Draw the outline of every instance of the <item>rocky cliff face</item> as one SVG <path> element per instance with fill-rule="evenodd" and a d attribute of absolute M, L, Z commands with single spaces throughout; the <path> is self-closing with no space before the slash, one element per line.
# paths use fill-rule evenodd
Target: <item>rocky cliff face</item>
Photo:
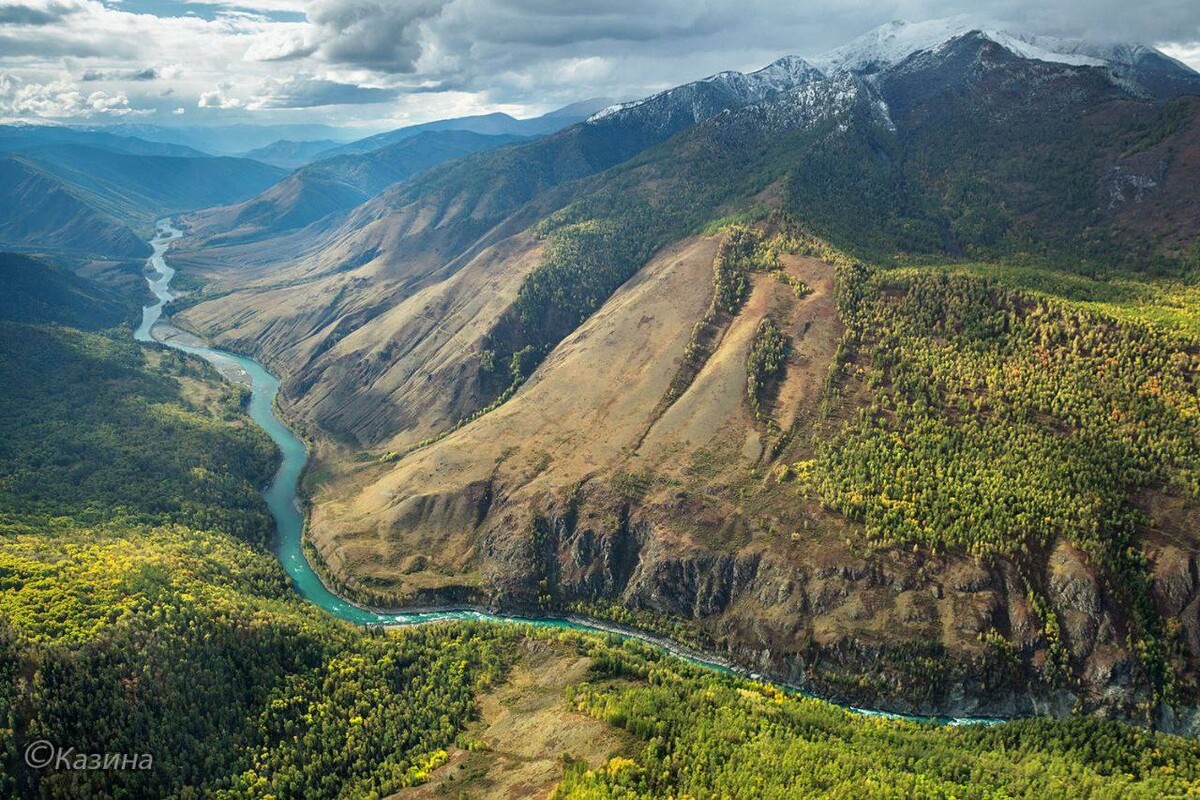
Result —
<path fill-rule="evenodd" d="M 733 553 L 678 540 L 679 505 L 633 507 L 608 489 L 584 487 L 570 496 L 550 498 L 528 521 L 527 536 L 513 536 L 509 515 L 482 538 L 483 586 L 464 595 L 462 586 L 419 596 L 423 601 L 476 602 L 507 609 L 554 611 L 621 607 L 635 612 L 624 620 L 653 630 L 665 620 L 683 620 L 687 626 L 663 631 L 690 640 L 741 665 L 842 701 L 906 713 L 952 716 L 1011 716 L 1083 712 L 1144 720 L 1149 693 L 1139 677 L 1139 661 L 1124 643 L 1128 625 L 1120 608 L 1081 553 L 1063 542 L 1046 555 L 1044 579 L 1047 596 L 1060 622 L 1074 677 L 1065 683 L 1050 681 L 1043 669 L 1048 658 L 1042 623 L 1014 566 L 1004 562 L 983 565 L 969 559 L 869 548 L 864 542 L 838 542 L 817 531 L 797 542 L 760 541 Z M 1200 639 L 1200 595 L 1197 591 L 1196 556 L 1168 547 L 1155 553 L 1154 596 L 1165 616 L 1176 620 L 1191 653 Z M 1191 735 L 1200 732 L 1195 711 L 1164 708 L 1155 723 Z"/>

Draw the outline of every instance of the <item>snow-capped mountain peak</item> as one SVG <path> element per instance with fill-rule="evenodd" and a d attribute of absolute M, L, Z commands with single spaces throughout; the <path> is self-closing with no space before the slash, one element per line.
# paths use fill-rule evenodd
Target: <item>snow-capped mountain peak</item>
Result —
<path fill-rule="evenodd" d="M 1106 67 L 1118 78 L 1144 83 L 1143 77 L 1172 84 L 1200 82 L 1200 74 L 1151 47 L 1132 43 L 1100 43 L 1083 40 L 1010 32 L 966 15 L 918 22 L 894 21 L 881 26 L 846 44 L 810 59 L 811 64 L 829 74 L 841 71 L 869 74 L 889 68 L 917 52 L 938 50 L 949 42 L 975 30 L 1019 57 L 1074 66 Z"/>
<path fill-rule="evenodd" d="M 824 77 L 823 73 L 802 58 L 795 56 L 786 56 L 758 70 L 747 73 L 728 71 L 718 73 L 698 81 L 673 88 L 641 100 L 614 105 L 599 111 L 586 121 L 593 123 L 643 107 L 661 110 L 670 106 L 678 111 L 686 109 L 697 122 L 725 108 L 739 107 L 759 102 L 775 94 Z"/>

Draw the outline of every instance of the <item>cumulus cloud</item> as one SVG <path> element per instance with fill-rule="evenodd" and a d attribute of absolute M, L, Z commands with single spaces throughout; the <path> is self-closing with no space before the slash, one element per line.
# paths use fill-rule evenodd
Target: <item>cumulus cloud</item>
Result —
<path fill-rule="evenodd" d="M 279 80 L 270 80 L 266 82 L 254 100 L 249 103 L 247 107 L 256 109 L 309 108 L 338 105 L 352 105 L 381 103 L 396 99 L 400 91 L 396 89 L 370 87 L 304 76 Z"/>
<path fill-rule="evenodd" d="M 11 74 L 0 74 L 0 116 L 13 117 L 58 118 L 108 116 L 121 116 L 134 113 L 124 92 L 110 93 L 100 91 L 84 92 L 75 84 L 65 81 L 56 81 L 49 83 L 28 83 Z"/>
<path fill-rule="evenodd" d="M 213 109 L 239 109 L 245 107 L 245 101 L 227 94 L 228 86 L 222 86 L 212 90 L 202 93 L 198 100 L 197 107 Z"/>
<path fill-rule="evenodd" d="M 266 30 L 255 38 L 246 50 L 244 56 L 244 60 L 262 62 L 289 61 L 310 56 L 317 50 L 318 44 L 310 33 L 303 30 Z"/>

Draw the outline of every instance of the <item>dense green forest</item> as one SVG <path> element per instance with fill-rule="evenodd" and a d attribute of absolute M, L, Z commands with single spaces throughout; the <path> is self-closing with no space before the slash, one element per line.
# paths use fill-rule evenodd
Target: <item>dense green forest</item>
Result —
<path fill-rule="evenodd" d="M 831 379 L 832 396 L 851 398 L 857 411 L 844 423 L 831 422 L 804 470 L 821 501 L 857 522 L 878 542 L 971 553 L 982 560 L 1004 558 L 1028 566 L 1059 538 L 1073 543 L 1101 570 L 1109 588 L 1133 613 L 1131 634 L 1157 700 L 1174 697 L 1167 626 L 1154 610 L 1138 533 L 1146 521 L 1138 499 L 1146 491 L 1200 499 L 1200 343 L 1184 334 L 1137 322 L 1124 322 L 1008 288 L 979 276 L 934 270 L 874 271 L 849 263 L 840 273 L 841 315 L 848 326 Z M 1050 675 L 1067 673 L 1066 653 L 1058 639 L 1058 624 L 1041 597 L 1037 579 L 1027 574 L 1031 602 L 1039 609 L 1051 659 Z"/>
<path fill-rule="evenodd" d="M 428 627 L 387 634 L 354 629 L 308 606 L 293 593 L 281 568 L 264 547 L 271 525 L 258 492 L 275 465 L 271 444 L 239 410 L 241 395 L 198 361 L 132 344 L 126 331 L 92 335 L 67 329 L 0 323 L 0 695 L 1 795 L 29 797 L 356 797 L 387 793 L 422 779 L 471 715 L 476 688 L 502 674 L 511 630 L 468 626 Z M 151 754 L 152 770 L 30 770 L 23 761 L 24 746 L 43 739 L 79 753 Z"/>
<path fill-rule="evenodd" d="M 1193 740 L 1147 732 L 1107 720 L 1029 720 L 994 726 L 951 727 L 856 716 L 821 701 L 786 694 L 773 686 L 724 677 L 658 657 L 638 647 L 607 650 L 596 657 L 590 682 L 576 687 L 572 701 L 578 710 L 634 734 L 642 748 L 631 757 L 617 757 L 595 770 L 582 763 L 570 763 L 555 798 L 792 797 L 923 797 L 1152 798 L 1188 795 L 1200 789 L 1200 744 Z"/>
<path fill-rule="evenodd" d="M 41 259 L 15 253 L 0 253 L 0 277 L 5 289 L 0 295 L 0 320 L 32 322 L 53 322 L 87 330 L 109 328 L 127 320 L 140 318 L 141 311 L 135 301 L 95 282 L 79 277 L 65 267 Z"/>

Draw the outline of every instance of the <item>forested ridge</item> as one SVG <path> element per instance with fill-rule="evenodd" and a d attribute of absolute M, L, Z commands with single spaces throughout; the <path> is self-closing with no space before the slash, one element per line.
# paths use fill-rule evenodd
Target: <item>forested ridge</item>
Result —
<path fill-rule="evenodd" d="M 898 117 L 896 130 L 881 125 L 873 112 L 875 95 L 864 91 L 847 109 L 830 108 L 778 130 L 764 127 L 754 108 L 728 113 L 700 124 L 598 176 L 580 181 L 566 206 L 544 218 L 533 231 L 549 243 L 541 263 L 527 277 L 512 308 L 496 322 L 482 346 L 483 395 L 503 403 L 552 348 L 601 305 L 663 245 L 706 227 L 723 213 L 761 219 L 760 193 L 775 194 L 778 206 L 812 232 L 858 258 L 887 265 L 964 259 L 1003 260 L 1092 276 L 1128 275 L 1185 277 L 1196 266 L 1196 249 L 1157 241 L 1146 233 L 1117 225 L 1104 207 L 1105 168 L 1166 141 L 1185 137 L 1200 108 L 1186 96 L 1159 107 L 1132 103 L 1098 74 L 1065 72 L 1034 61 L 1001 58 L 986 71 L 960 70 L 963 60 L 995 58 L 988 46 L 968 37 L 956 42 L 943 61 L 916 62 L 912 74 L 883 78 L 877 90 Z M 928 95 L 909 96 L 922 81 L 942 88 Z"/>
<path fill-rule="evenodd" d="M 575 689 L 572 700 L 578 710 L 634 734 L 642 748 L 631 757 L 615 757 L 597 770 L 572 762 L 554 798 L 752 797 L 757 798 L 828 797 L 930 797 L 1149 798 L 1189 795 L 1200 787 L 1200 749 L 1194 740 L 1143 731 L 1110 720 L 1029 720 L 994 726 L 949 727 L 856 716 L 821 701 L 789 695 L 771 685 L 719 677 L 692 667 L 669 663 L 631 647 L 597 657 L 590 682 Z"/>
<path fill-rule="evenodd" d="M 937 271 L 875 271 L 851 264 L 841 270 L 841 313 L 848 327 L 831 380 L 831 393 L 865 398 L 856 413 L 817 444 L 813 462 L 799 465 L 822 500 L 864 528 L 879 543 L 970 553 L 981 560 L 1004 559 L 1030 567 L 1024 578 L 1040 616 L 1050 658 L 1048 677 L 1064 681 L 1071 670 L 1054 613 L 1044 601 L 1037 573 L 1040 555 L 1061 538 L 1075 544 L 1102 574 L 1107 587 L 1131 612 L 1129 644 L 1140 657 L 1156 702 L 1177 699 L 1173 658 L 1178 623 L 1160 618 L 1153 605 L 1140 535 L 1147 520 L 1137 500 L 1144 490 L 1200 499 L 1200 348 L 1194 339 L 1139 323 L 1121 323 L 1010 289 L 978 277 Z"/>
<path fill-rule="evenodd" d="M 132 344 L 126 331 L 92 334 L 61 328 L 0 323 L 0 419 L 0 704 L 1 794 L 17 797 L 376 797 L 423 779 L 471 715 L 477 687 L 502 675 L 512 631 L 474 626 L 433 626 L 391 633 L 361 631 L 327 616 L 295 596 L 281 567 L 265 548 L 271 524 L 258 491 L 274 468 L 273 446 L 240 410 L 241 393 L 197 360 Z M 78 753 L 151 754 L 152 770 L 32 770 L 22 760 L 25 745 L 43 739 Z"/>

